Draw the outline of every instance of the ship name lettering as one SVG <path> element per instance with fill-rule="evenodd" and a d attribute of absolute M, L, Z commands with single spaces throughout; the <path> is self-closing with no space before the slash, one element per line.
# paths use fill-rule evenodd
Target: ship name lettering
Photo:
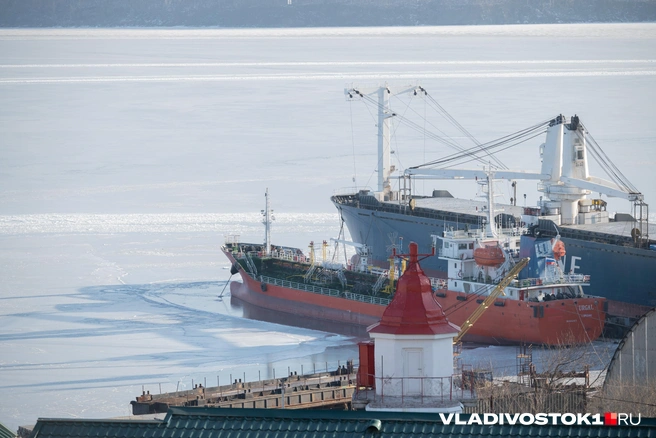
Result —
<path fill-rule="evenodd" d="M 593 310 L 593 305 L 591 304 L 587 304 L 589 305 L 579 305 L 578 307 L 580 311 L 584 311 Z"/>

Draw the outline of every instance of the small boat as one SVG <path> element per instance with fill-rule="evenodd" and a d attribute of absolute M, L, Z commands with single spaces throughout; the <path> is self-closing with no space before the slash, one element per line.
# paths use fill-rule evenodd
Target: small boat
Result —
<path fill-rule="evenodd" d="M 475 260 L 478 265 L 496 267 L 504 263 L 505 259 L 504 254 L 502 249 L 496 246 L 483 246 L 485 247 L 475 248 L 473 255 Z"/>

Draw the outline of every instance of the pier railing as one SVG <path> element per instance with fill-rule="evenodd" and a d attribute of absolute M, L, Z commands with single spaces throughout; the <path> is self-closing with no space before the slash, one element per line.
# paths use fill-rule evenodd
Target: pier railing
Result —
<path fill-rule="evenodd" d="M 364 376 L 358 375 L 358 389 L 354 396 L 354 400 L 367 401 L 375 404 L 398 403 L 405 406 L 420 405 L 430 405 L 457 400 L 475 398 L 476 394 L 475 385 L 463 381 L 463 376 L 457 375 L 442 377 L 377 377 L 369 374 L 367 381 L 375 382 L 375 387 L 366 387 L 360 380 Z"/>
<path fill-rule="evenodd" d="M 241 408 L 312 408 L 334 406 L 349 406 L 355 388 L 355 376 L 353 367 L 349 371 L 345 367 L 333 372 L 316 373 L 304 375 L 291 374 L 287 377 L 268 379 L 248 382 L 237 379 L 227 385 L 218 386 L 218 377 L 216 387 L 207 387 L 207 382 L 196 384 L 191 389 L 167 393 L 153 394 L 142 388 L 142 395 L 131 402 L 133 415 L 166 412 L 170 406 L 195 406 Z"/>
<path fill-rule="evenodd" d="M 343 292 L 335 289 L 325 288 L 317 286 L 283 280 L 271 277 L 260 275 L 260 282 L 270 284 L 277 286 L 295 289 L 322 295 L 345 298 L 350 300 L 387 306 L 391 301 L 390 299 L 365 295 L 348 292 Z"/>

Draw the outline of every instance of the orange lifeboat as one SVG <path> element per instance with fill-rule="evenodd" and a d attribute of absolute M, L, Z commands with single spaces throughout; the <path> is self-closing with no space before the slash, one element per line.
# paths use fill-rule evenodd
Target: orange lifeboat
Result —
<path fill-rule="evenodd" d="M 564 243 L 562 241 L 558 240 L 555 244 L 553 248 L 553 254 L 555 259 L 558 260 L 565 256 L 566 252 Z"/>
<path fill-rule="evenodd" d="M 489 247 L 477 248 L 474 251 L 474 258 L 476 263 L 480 266 L 488 266 L 497 267 L 504 263 L 505 259 L 503 251 L 500 247 L 496 246 L 487 246 Z"/>

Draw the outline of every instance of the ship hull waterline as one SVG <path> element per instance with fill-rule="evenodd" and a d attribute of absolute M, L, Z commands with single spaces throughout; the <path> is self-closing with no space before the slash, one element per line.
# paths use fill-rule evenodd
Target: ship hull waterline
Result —
<path fill-rule="evenodd" d="M 514 300 L 497 300 L 498 305 L 491 306 L 464 337 L 463 341 L 495 345 L 529 344 L 568 345 L 593 342 L 602 334 L 605 318 L 602 300 L 591 297 L 538 303 Z M 231 284 L 231 294 L 249 304 L 291 316 L 298 315 L 338 324 L 346 324 L 365 327 L 377 323 L 386 309 L 383 305 L 360 302 L 340 297 L 321 295 L 306 291 L 260 282 L 241 269 L 240 273 L 243 283 Z M 439 289 L 435 296 L 450 321 L 461 326 L 480 304 L 474 297 L 464 300 L 466 296 L 462 293 Z M 237 263 L 229 251 L 224 252 L 232 263 Z"/>

